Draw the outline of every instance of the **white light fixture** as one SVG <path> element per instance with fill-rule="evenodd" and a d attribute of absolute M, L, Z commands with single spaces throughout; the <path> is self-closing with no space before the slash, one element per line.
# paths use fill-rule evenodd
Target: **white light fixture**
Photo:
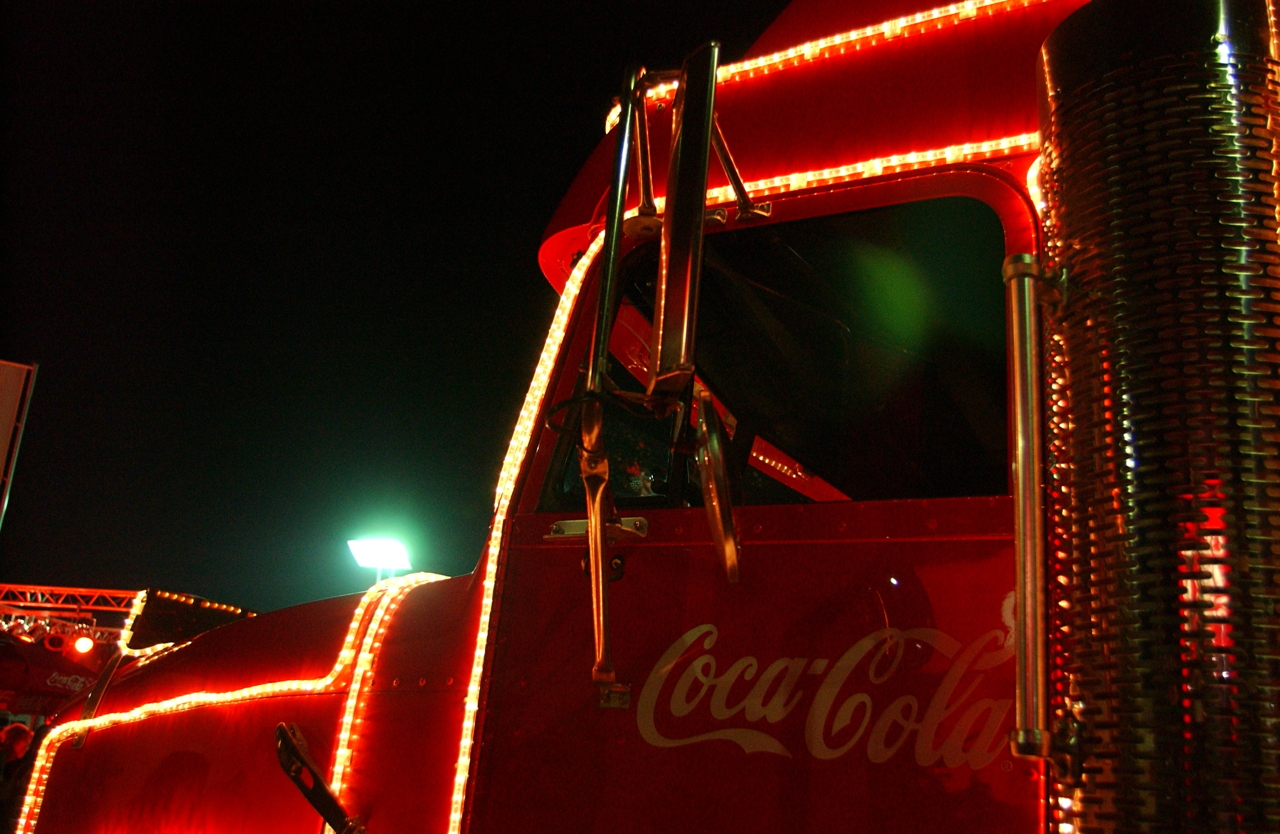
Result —
<path fill-rule="evenodd" d="M 379 582 L 383 571 L 399 571 L 412 569 L 407 548 L 401 541 L 389 538 L 367 538 L 348 541 L 348 545 L 357 563 L 360 567 L 377 569 Z"/>

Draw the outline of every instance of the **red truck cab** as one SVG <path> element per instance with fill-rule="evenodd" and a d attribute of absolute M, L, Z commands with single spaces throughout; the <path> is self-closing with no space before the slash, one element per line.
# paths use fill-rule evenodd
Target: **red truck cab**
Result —
<path fill-rule="evenodd" d="M 67 706 L 40 747 L 18 831 L 317 832 L 323 821 L 306 797 L 329 790 L 347 832 L 652 831 L 1074 831 L 1092 777 L 1049 769 L 1047 716 L 1067 721 L 1079 696 L 1064 666 L 1066 631 L 1050 616 L 1052 660 L 1042 669 L 1016 651 L 1035 593 L 1066 610 L 1052 589 L 1055 525 L 1072 512 L 1056 458 L 1020 457 L 1022 368 L 1012 357 L 1027 333 L 1007 325 L 1006 284 L 1068 258 L 1061 217 L 1044 208 L 1039 168 L 1062 163 L 1042 146 L 1044 43 L 1084 0 L 964 0 L 931 8 L 921 0 L 837 3 L 795 0 L 743 60 L 715 67 L 713 122 L 724 165 L 711 161 L 700 216 L 696 364 L 685 388 L 654 408 L 655 321 L 669 301 L 668 196 L 675 111 L 692 112 L 674 75 L 648 74 L 564 199 L 537 257 L 561 299 L 501 469 L 490 540 L 473 575 L 448 579 L 418 574 L 385 581 L 361 596 L 321 601 L 233 623 L 126 663 L 92 695 Z M 596 403 L 602 423 L 599 458 L 611 502 L 594 521 L 586 511 L 584 423 Z M 279 767 L 277 726 L 293 725 L 322 781 L 293 768 L 302 790 Z M 643 132 L 615 217 L 607 198 L 618 147 Z M 1049 327 L 1044 420 L 1064 429 Z M 600 304 L 602 263 L 612 260 L 617 299 Z M 724 446 L 714 466 L 699 459 L 716 431 Z M 593 371 L 593 341 L 608 333 L 604 361 Z M 1035 557 L 1041 573 L 1019 573 L 1017 560 Z M 1017 481 L 1035 460 L 1036 481 Z"/>

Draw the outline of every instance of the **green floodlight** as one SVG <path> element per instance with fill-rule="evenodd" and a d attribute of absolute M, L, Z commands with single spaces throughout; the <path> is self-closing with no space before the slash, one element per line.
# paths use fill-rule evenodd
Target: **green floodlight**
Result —
<path fill-rule="evenodd" d="M 411 570 L 408 549 L 401 541 L 389 538 L 367 538 L 355 540 L 349 540 L 348 545 L 359 567 L 377 569 L 380 580 L 383 570 L 392 571 Z"/>

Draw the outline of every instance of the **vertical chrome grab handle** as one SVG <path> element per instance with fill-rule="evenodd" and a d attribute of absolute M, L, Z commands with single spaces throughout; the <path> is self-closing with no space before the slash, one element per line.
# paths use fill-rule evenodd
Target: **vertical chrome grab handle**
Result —
<path fill-rule="evenodd" d="M 593 627 L 595 654 L 591 677 L 600 688 L 600 706 L 623 707 L 629 704 L 629 687 L 617 684 L 610 649 L 608 594 L 608 576 L 606 571 L 607 525 L 614 520 L 615 513 L 609 483 L 609 463 L 603 436 L 603 394 L 611 328 L 617 292 L 617 278 L 634 124 L 633 110 L 637 101 L 644 104 L 639 92 L 640 68 L 627 70 L 621 102 L 621 114 L 616 133 L 615 161 L 607 195 L 605 232 L 599 281 L 596 316 L 586 375 L 587 400 L 582 407 L 579 461 L 586 499 L 588 545 L 592 590 Z"/>
<path fill-rule="evenodd" d="M 1013 495 L 1015 516 L 1016 608 L 1015 646 L 1017 688 L 1015 728 L 1011 734 L 1011 746 L 1014 756 L 1046 757 L 1049 753 L 1047 665 L 1045 631 L 1045 564 L 1042 478 L 1043 466 L 1043 435 L 1039 309 L 1040 270 L 1037 258 L 1027 253 L 1008 257 L 1003 265 L 1008 333 L 1012 352 L 1012 406 L 1014 425 Z"/>

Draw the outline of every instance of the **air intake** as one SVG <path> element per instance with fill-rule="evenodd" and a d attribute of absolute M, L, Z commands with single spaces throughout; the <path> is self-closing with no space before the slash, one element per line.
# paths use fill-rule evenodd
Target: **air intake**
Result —
<path fill-rule="evenodd" d="M 1276 123 L 1280 119 L 1267 4 L 1242 0 L 1097 0 L 1069 17 L 1044 45 L 1042 76 L 1043 185 L 1046 193 L 1050 272 L 1061 280 L 1061 298 L 1046 328 L 1049 388 L 1051 675 L 1059 764 L 1054 826 L 1061 832 L 1252 832 L 1280 830 L 1280 544 L 1275 537 L 1280 515 L 1280 250 L 1277 246 Z"/>

